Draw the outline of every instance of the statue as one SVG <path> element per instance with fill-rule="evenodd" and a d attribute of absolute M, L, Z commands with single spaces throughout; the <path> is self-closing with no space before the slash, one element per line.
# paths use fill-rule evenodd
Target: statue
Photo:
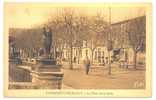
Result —
<path fill-rule="evenodd" d="M 44 27 L 43 30 L 43 47 L 45 52 L 44 53 L 47 57 L 49 55 L 52 43 L 52 33 L 50 28 L 48 28 Z"/>
<path fill-rule="evenodd" d="M 63 77 L 63 73 L 61 71 L 61 65 L 57 65 L 56 60 L 50 57 L 50 53 L 52 44 L 52 32 L 50 28 L 46 27 L 43 28 L 42 41 L 42 48 L 39 49 L 39 55 L 37 59 L 36 60 L 36 64 L 33 64 L 31 67 L 32 83 L 36 85 L 34 86 L 37 86 L 37 88 L 42 89 L 61 89 Z"/>

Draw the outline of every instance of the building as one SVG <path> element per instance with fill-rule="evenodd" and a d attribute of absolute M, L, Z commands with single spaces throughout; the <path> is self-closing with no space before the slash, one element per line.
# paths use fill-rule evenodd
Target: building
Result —
<path fill-rule="evenodd" d="M 126 34 L 123 35 L 124 32 L 126 32 L 126 27 L 128 23 L 132 21 L 137 19 L 141 19 L 141 21 L 145 21 L 146 24 L 146 16 L 141 16 L 133 19 L 126 20 L 119 22 L 111 24 L 112 34 L 113 35 L 115 35 L 113 39 L 114 41 L 113 48 L 114 49 L 109 52 L 107 49 L 107 47 L 102 44 L 97 45 L 95 49 L 90 48 L 90 40 L 86 41 L 83 41 L 82 47 L 73 47 L 72 51 L 73 53 L 73 58 L 72 58 L 75 63 L 82 63 L 86 56 L 90 57 L 89 58 L 92 62 L 94 64 L 102 65 L 108 63 L 109 56 L 111 56 L 111 59 L 112 61 L 119 60 L 117 61 L 121 60 L 125 61 L 125 59 L 129 59 L 127 60 L 129 64 L 132 64 L 133 62 L 134 53 L 128 40 L 128 36 L 124 35 Z M 68 48 L 64 48 L 63 53 L 63 58 L 69 60 L 70 58 L 70 50 L 72 50 Z M 137 59 L 139 59 L 136 61 L 141 62 L 138 60 L 143 60 L 141 61 L 144 62 L 145 62 L 145 52 L 144 52 L 140 53 L 138 53 Z M 145 46 L 142 47 L 145 51 Z M 118 37 L 117 35 L 121 36 L 119 37 L 121 38 L 117 38 Z M 116 53 L 114 53 L 118 51 L 120 52 Z M 145 38 L 144 36 L 143 38 Z M 145 45 L 145 43 L 143 44 Z"/>

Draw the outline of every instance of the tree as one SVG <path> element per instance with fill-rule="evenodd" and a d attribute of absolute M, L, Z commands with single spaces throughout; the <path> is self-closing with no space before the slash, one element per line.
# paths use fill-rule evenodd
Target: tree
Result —
<path fill-rule="evenodd" d="M 91 45 L 89 47 L 91 51 L 91 61 L 93 64 L 93 59 L 94 51 L 96 50 L 97 46 L 104 46 L 106 37 L 105 38 L 106 33 L 105 35 L 106 27 L 108 26 L 108 22 L 107 24 L 105 17 L 99 13 L 97 12 L 96 16 L 91 17 L 91 19 L 89 19 L 89 23 L 90 21 L 89 26 L 90 24 L 89 33 L 90 31 L 89 36 L 91 40 L 90 43 Z"/>
<path fill-rule="evenodd" d="M 74 46 L 77 47 L 78 51 L 78 57 L 77 55 L 78 60 L 78 64 L 79 63 L 81 52 L 82 54 L 82 50 L 83 40 L 87 40 L 88 37 L 87 36 L 89 28 L 88 22 L 88 18 L 85 16 L 78 16 L 75 18 L 74 25 L 74 30 L 75 34 L 74 41 L 75 39 L 74 44 Z"/>
<path fill-rule="evenodd" d="M 127 24 L 127 28 L 126 28 L 128 36 L 129 42 L 129 43 L 131 46 L 133 50 L 134 54 L 133 60 L 134 62 L 134 68 L 136 69 L 137 58 L 137 54 L 142 48 L 145 43 L 145 39 L 146 25 L 146 18 L 144 15 L 143 17 L 134 19 L 128 22 Z"/>
<path fill-rule="evenodd" d="M 59 12 L 57 9 L 57 13 L 55 17 L 51 17 L 46 24 L 52 29 L 53 36 L 52 39 L 52 47 L 53 45 L 52 49 L 53 48 L 54 57 L 55 59 L 57 55 L 57 57 L 59 56 L 62 56 L 63 46 L 65 45 L 66 39 L 66 35 L 63 34 L 65 34 L 64 23 L 62 17 L 61 17 Z M 58 56 L 57 53 L 58 51 L 59 55 Z"/>
<path fill-rule="evenodd" d="M 109 14 L 108 12 L 109 18 L 108 23 L 106 20 L 103 15 L 102 17 L 99 12 L 97 15 L 96 20 L 96 22 L 95 23 L 97 28 L 96 31 L 96 33 L 101 33 L 103 34 L 98 34 L 99 36 L 98 35 L 99 38 L 96 37 L 96 38 L 99 42 L 103 42 L 103 46 L 106 46 L 108 50 L 108 54 L 109 52 L 108 57 L 109 62 L 108 67 L 108 74 L 111 75 L 111 52 L 113 48 L 113 44 L 114 40 L 113 42 L 114 36 L 112 34 L 111 19 L 111 8 L 109 8 Z"/>
<path fill-rule="evenodd" d="M 108 74 L 111 75 L 111 51 L 113 48 L 113 40 L 112 36 L 113 38 L 112 33 L 111 20 L 111 8 L 109 8 L 109 21 L 108 32 L 107 36 L 108 34 L 107 38 L 108 36 L 107 41 L 107 48 L 109 52 L 109 70 Z"/>
<path fill-rule="evenodd" d="M 51 17 L 48 21 L 48 25 L 50 25 L 50 26 L 54 32 L 54 44 L 55 48 L 60 49 L 60 51 L 62 51 L 64 46 L 66 45 L 67 49 L 66 47 L 67 50 L 69 46 L 70 56 L 70 69 L 73 69 L 73 47 L 75 46 L 79 46 L 77 47 L 81 48 L 81 44 L 82 40 L 81 42 L 83 32 L 82 31 L 87 27 L 83 25 L 83 22 L 85 18 L 83 18 L 80 16 L 75 16 L 74 13 L 74 9 L 72 8 L 59 8 L 61 9 L 57 9 L 56 16 L 57 17 Z"/>
<path fill-rule="evenodd" d="M 64 22 L 66 31 L 69 38 L 68 39 L 70 40 L 67 40 L 68 45 L 69 43 L 70 49 L 70 69 L 73 69 L 73 49 L 74 35 L 73 24 L 74 26 L 73 22 L 74 24 L 74 15 L 73 17 L 74 13 L 74 10 L 71 8 L 67 8 L 69 9 L 64 9 L 64 13 L 63 11 L 62 16 Z"/>
<path fill-rule="evenodd" d="M 15 47 L 21 49 L 25 50 L 25 54 L 26 52 L 29 56 L 33 56 L 32 53 L 33 50 L 36 51 L 41 47 L 41 41 L 37 41 L 40 40 L 41 40 L 41 33 L 42 35 L 41 31 L 42 32 L 40 28 L 25 29 L 19 28 L 16 28 L 8 30 L 10 31 L 10 34 L 14 34 L 15 40 Z"/>

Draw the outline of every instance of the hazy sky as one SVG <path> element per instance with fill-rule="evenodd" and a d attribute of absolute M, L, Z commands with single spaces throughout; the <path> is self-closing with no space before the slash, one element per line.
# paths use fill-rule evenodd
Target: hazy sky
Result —
<path fill-rule="evenodd" d="M 4 9 L 4 20 L 6 25 L 7 23 L 7 27 L 14 27 L 25 28 L 29 28 L 33 26 L 39 25 L 46 21 L 49 16 L 50 15 L 55 16 L 58 9 L 59 7 L 60 9 L 62 5 L 60 6 L 58 6 L 50 4 L 5 4 Z M 121 21 L 127 19 L 136 18 L 134 17 L 145 15 L 145 8 L 142 6 L 138 6 L 138 5 L 136 6 L 121 6 L 113 7 L 115 6 L 110 6 L 111 8 L 112 23 Z M 109 13 L 109 6 L 92 6 L 94 7 L 89 6 L 85 6 L 79 7 L 79 6 L 74 8 L 75 13 L 80 13 L 85 14 L 90 16 L 98 14 L 96 13 L 98 12 L 106 16 L 106 19 L 108 19 Z"/>

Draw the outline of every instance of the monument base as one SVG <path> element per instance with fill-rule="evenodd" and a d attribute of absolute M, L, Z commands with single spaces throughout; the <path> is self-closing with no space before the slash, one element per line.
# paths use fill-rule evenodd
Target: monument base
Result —
<path fill-rule="evenodd" d="M 61 67 L 60 65 L 56 65 L 56 61 L 55 61 L 51 59 L 38 59 L 37 62 L 38 63 L 34 66 L 32 66 L 32 73 L 31 71 L 32 79 L 32 83 L 35 84 L 36 84 L 36 86 L 40 89 L 61 89 L 62 84 L 63 74 L 61 71 Z"/>

